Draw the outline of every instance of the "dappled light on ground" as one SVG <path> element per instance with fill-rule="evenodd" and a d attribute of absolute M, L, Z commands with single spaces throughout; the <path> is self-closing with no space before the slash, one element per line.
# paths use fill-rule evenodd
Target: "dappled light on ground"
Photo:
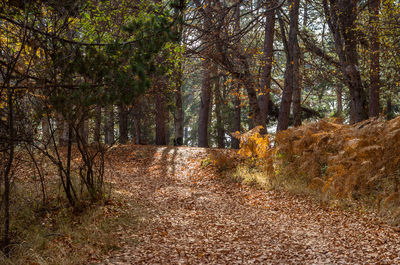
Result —
<path fill-rule="evenodd" d="M 179 148 L 146 146 L 125 146 L 114 149 L 111 154 L 112 176 L 114 183 L 114 192 L 128 192 L 130 203 L 141 205 L 145 213 L 143 222 L 138 229 L 125 229 L 125 236 L 134 240 L 121 245 L 121 249 L 111 252 L 100 264 L 298 264 L 302 263 L 369 264 L 373 263 L 386 264 L 400 263 L 400 255 L 398 248 L 400 241 L 400 234 L 390 227 L 382 224 L 372 215 L 325 208 L 303 197 L 290 195 L 284 192 L 256 190 L 221 178 L 212 166 L 202 163 L 213 150 L 183 147 Z"/>

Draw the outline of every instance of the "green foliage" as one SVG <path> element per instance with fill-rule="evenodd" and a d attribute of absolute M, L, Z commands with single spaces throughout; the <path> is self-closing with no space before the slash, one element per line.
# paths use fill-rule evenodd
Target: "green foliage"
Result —
<path fill-rule="evenodd" d="M 61 79 L 79 85 L 74 89 L 65 89 L 61 87 L 51 93 L 50 104 L 57 108 L 60 104 L 66 106 L 89 106 L 95 103 L 104 105 L 118 102 L 130 105 L 134 98 L 150 87 L 150 76 L 163 74 L 169 70 L 161 67 L 162 63 L 155 61 L 155 57 L 167 44 L 179 40 L 177 32 L 173 30 L 174 22 L 168 10 L 158 12 L 154 10 L 150 13 L 145 11 L 138 13 L 136 17 L 128 17 L 129 24 L 121 25 L 122 31 L 121 36 L 105 45 L 76 45 L 69 47 L 69 51 L 64 49 L 54 54 L 54 64 L 64 66 Z M 87 35 L 89 31 L 88 21 L 92 21 L 93 9 L 90 14 L 85 12 L 83 19 L 74 24 L 78 28 L 85 28 Z M 94 31 L 103 18 L 101 15 L 105 12 L 98 9 L 96 17 L 100 19 L 93 25 Z M 108 34 L 97 41 L 108 41 Z M 63 56 L 66 52 L 71 54 L 70 58 Z M 117 14 L 108 14 L 107 20 Z"/>

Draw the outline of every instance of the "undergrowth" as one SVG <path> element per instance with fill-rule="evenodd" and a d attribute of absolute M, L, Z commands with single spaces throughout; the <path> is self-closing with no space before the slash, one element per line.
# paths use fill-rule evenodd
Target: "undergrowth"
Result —
<path fill-rule="evenodd" d="M 47 202 L 43 205 L 32 181 L 17 181 L 13 184 L 12 220 L 11 218 L 12 237 L 10 257 L 5 257 L 0 251 L 0 264 L 36 264 L 40 265 L 51 264 L 94 264 L 106 253 L 118 247 L 122 234 L 126 227 L 134 227 L 139 223 L 138 210 L 131 207 L 120 206 L 125 203 L 123 196 L 114 193 L 112 198 L 106 197 L 94 204 L 90 202 L 81 204 L 79 209 L 70 207 L 66 199 L 60 196 L 58 185 L 47 182 Z"/>
<path fill-rule="evenodd" d="M 324 120 L 279 132 L 276 136 L 268 135 L 260 135 L 261 127 L 257 127 L 247 133 L 235 135 L 241 140 L 240 149 L 238 153 L 241 158 L 236 167 L 226 166 L 228 170 L 223 175 L 241 183 L 268 189 L 286 189 L 298 194 L 311 194 L 326 204 L 332 206 L 355 207 L 362 211 L 372 209 L 377 210 L 395 224 L 400 223 L 400 116 L 390 121 L 384 121 L 380 119 L 373 119 L 352 125 L 344 125 L 334 120 Z M 212 163 L 220 168 L 224 168 L 226 158 L 216 157 Z"/>

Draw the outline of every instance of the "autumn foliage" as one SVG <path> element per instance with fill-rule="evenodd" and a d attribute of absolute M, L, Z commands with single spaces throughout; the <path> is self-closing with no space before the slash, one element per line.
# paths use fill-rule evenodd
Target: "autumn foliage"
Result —
<path fill-rule="evenodd" d="M 243 134 L 237 132 L 233 135 L 240 140 L 240 148 L 238 154 L 244 157 L 255 159 L 257 166 L 263 167 L 270 175 L 274 173 L 274 160 L 276 152 L 276 148 L 273 148 L 270 139 L 271 136 L 267 135 L 261 135 L 260 133 L 263 128 L 262 126 L 258 126 Z"/>
<path fill-rule="evenodd" d="M 393 204 L 400 200 L 399 196 L 400 180 L 399 164 L 400 158 L 400 116 L 390 121 L 384 121 L 380 119 L 372 119 L 352 125 L 344 125 L 334 120 L 325 119 L 315 123 L 310 123 L 300 127 L 295 127 L 279 133 L 274 137 L 260 135 L 260 128 L 258 127 L 242 135 L 237 134 L 241 141 L 241 147 L 239 154 L 243 156 L 257 158 L 261 164 L 265 167 L 270 178 L 275 178 L 282 175 L 292 178 L 301 178 L 306 180 L 309 186 L 335 196 L 356 199 L 363 195 L 372 196 L 384 205 Z"/>

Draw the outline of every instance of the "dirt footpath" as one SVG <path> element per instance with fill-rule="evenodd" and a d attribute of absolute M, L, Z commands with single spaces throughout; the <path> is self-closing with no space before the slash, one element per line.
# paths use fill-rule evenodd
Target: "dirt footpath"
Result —
<path fill-rule="evenodd" d="M 255 190 L 238 184 L 221 180 L 212 169 L 201 165 L 201 160 L 208 156 L 208 149 L 179 147 L 127 146 L 114 150 L 119 156 L 112 169 L 118 176 L 115 181 L 115 192 L 126 193 L 134 204 L 140 205 L 147 212 L 139 229 L 125 230 L 125 236 L 132 239 L 130 244 L 122 243 L 121 249 L 111 253 L 104 259 L 103 264 L 400 264 L 400 233 L 387 226 L 378 223 L 374 217 L 342 211 L 327 210 L 306 199 L 280 192 Z"/>

